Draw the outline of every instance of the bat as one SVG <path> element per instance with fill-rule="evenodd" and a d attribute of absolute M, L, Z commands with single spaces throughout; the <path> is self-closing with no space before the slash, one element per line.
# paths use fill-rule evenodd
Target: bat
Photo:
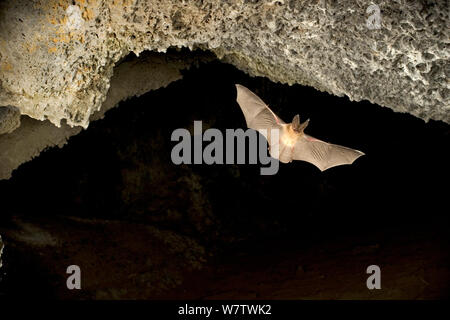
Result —
<path fill-rule="evenodd" d="M 358 158 L 364 154 L 363 152 L 342 146 L 325 142 L 312 137 L 304 133 L 305 128 L 309 125 L 309 119 L 301 124 L 299 114 L 293 117 L 292 123 L 286 123 L 277 116 L 258 96 L 242 85 L 236 84 L 237 94 L 237 101 L 244 115 L 248 127 L 258 131 L 266 138 L 268 142 L 270 155 L 275 158 L 284 163 L 288 163 L 294 160 L 299 160 L 308 162 L 314 165 L 322 171 L 326 170 L 332 167 L 347 164 L 351 164 Z M 272 141 L 270 129 L 278 129 L 279 135 L 278 141 Z M 278 143 L 278 154 L 272 153 L 273 147 Z"/>

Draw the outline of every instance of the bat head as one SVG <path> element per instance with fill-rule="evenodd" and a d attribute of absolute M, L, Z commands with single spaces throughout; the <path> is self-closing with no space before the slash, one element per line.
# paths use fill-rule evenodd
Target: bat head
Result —
<path fill-rule="evenodd" d="M 292 129 L 296 132 L 301 133 L 307 127 L 309 123 L 309 119 L 303 123 L 300 123 L 300 117 L 297 113 L 297 115 L 295 115 L 292 121 Z"/>

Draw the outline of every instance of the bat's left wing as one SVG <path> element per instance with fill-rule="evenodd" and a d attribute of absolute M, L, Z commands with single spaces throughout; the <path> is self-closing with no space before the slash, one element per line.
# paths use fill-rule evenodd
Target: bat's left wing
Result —
<path fill-rule="evenodd" d="M 286 123 L 280 119 L 258 96 L 242 85 L 236 84 L 237 94 L 237 101 L 245 117 L 246 121 L 248 127 L 256 130 L 265 129 L 279 128 L 282 124 Z"/>
<path fill-rule="evenodd" d="M 305 134 L 299 138 L 294 147 L 293 155 L 293 159 L 306 161 L 311 163 L 323 171 L 332 167 L 347 164 L 351 164 L 358 158 L 364 154 L 363 152 L 342 146 L 328 143 L 314 138 Z"/>

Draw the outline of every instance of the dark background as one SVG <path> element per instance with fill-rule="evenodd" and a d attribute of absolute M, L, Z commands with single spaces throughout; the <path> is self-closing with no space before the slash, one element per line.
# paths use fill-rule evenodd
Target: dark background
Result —
<path fill-rule="evenodd" d="M 336 290 L 344 292 L 338 274 L 345 273 L 358 248 L 364 256 L 357 266 L 376 264 L 398 266 L 401 274 L 390 274 L 415 284 L 419 273 L 428 275 L 423 288 L 416 288 L 415 298 L 448 298 L 448 199 L 450 127 L 444 123 L 431 120 L 427 123 L 408 114 L 401 114 L 365 101 L 352 103 L 347 97 L 336 97 L 309 87 L 274 83 L 264 78 L 253 78 L 227 64 L 212 62 L 184 71 L 184 78 L 164 88 L 127 101 L 107 113 L 105 119 L 90 124 L 89 129 L 72 138 L 64 148 L 52 148 L 14 172 L 12 179 L 0 182 L 1 208 L 0 222 L 3 229 L 13 228 L 14 217 L 36 221 L 65 216 L 132 222 L 172 231 L 198 241 L 211 255 L 205 272 L 213 280 L 198 284 L 198 274 L 188 274 L 181 286 L 187 289 L 195 281 L 198 294 L 156 294 L 150 297 L 202 297 L 205 292 L 214 297 L 214 274 L 221 267 L 225 268 L 223 277 L 233 274 L 236 286 L 241 286 L 251 273 L 269 260 L 290 261 L 299 255 L 302 261 L 294 272 L 313 272 L 318 264 L 321 273 L 314 292 L 305 298 L 331 299 Z M 203 120 L 203 128 L 245 128 L 245 120 L 236 101 L 235 82 L 244 85 L 260 97 L 287 123 L 298 113 L 302 120 L 311 119 L 306 132 L 316 138 L 360 150 L 366 154 L 352 165 L 337 167 L 321 172 L 311 164 L 299 161 L 281 165 L 277 175 L 260 176 L 260 165 L 173 165 L 170 159 L 171 148 L 176 144 L 169 139 L 174 128 L 191 128 L 194 120 Z M 59 292 L 52 289 L 52 268 L 26 252 L 34 250 L 9 240 L 11 248 L 8 252 L 8 236 L 6 231 L 5 267 L 7 271 L 1 289 L 5 295 L 18 295 L 22 292 L 41 292 L 42 296 L 59 297 Z M 353 295 L 337 297 L 365 298 L 365 271 L 360 269 L 355 281 L 362 281 Z M 260 293 L 259 298 L 301 298 L 298 292 L 285 291 L 278 295 Z M 412 298 L 395 292 L 404 289 L 390 287 L 391 291 L 375 298 Z M 334 285 L 324 285 L 323 275 L 332 274 Z M 256 285 L 258 277 L 271 277 L 263 273 L 248 281 L 248 288 Z M 229 297 L 248 297 L 230 289 Z M 278 275 L 291 272 L 282 268 Z M 248 269 L 241 269 L 243 258 Z"/>

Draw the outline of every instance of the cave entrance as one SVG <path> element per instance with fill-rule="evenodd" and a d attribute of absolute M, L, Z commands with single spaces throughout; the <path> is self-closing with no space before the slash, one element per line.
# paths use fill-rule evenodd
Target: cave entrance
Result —
<path fill-rule="evenodd" d="M 444 254 L 429 248 L 442 246 L 448 230 L 448 219 L 442 209 L 447 193 L 438 184 L 450 159 L 441 146 L 449 144 L 448 125 L 435 121 L 427 123 L 406 114 L 399 114 L 366 102 L 354 102 L 298 85 L 291 86 L 274 83 L 264 78 L 250 77 L 232 66 L 211 58 L 198 60 L 195 56 L 187 68 L 181 68 L 182 79 L 165 83 L 163 88 L 147 92 L 122 102 L 69 141 L 63 148 L 51 148 L 15 171 L 11 179 L 0 181 L 2 234 L 7 245 L 4 260 L 9 279 L 2 285 L 4 294 L 38 293 L 39 289 L 26 290 L 38 281 L 48 295 L 71 296 L 62 289 L 55 289 L 62 266 L 76 259 L 87 271 L 87 290 L 75 297 L 119 298 L 196 297 L 219 294 L 219 284 L 212 285 L 215 279 L 229 279 L 234 272 L 238 275 L 228 288 L 230 296 L 237 291 L 256 290 L 259 298 L 273 297 L 269 293 L 278 288 L 281 298 L 287 298 L 281 289 L 290 289 L 291 283 L 277 280 L 292 277 L 292 285 L 300 288 L 294 297 L 334 297 L 337 292 L 345 296 L 338 280 L 327 283 L 321 276 L 340 272 L 345 282 L 357 287 L 360 280 L 353 273 L 362 272 L 368 259 L 400 266 L 392 272 L 393 276 L 428 260 L 435 280 L 449 275 L 437 265 L 446 258 Z M 172 148 L 171 133 L 178 128 L 190 128 L 196 120 L 202 120 L 205 128 L 245 128 L 245 120 L 236 102 L 235 82 L 244 84 L 265 100 L 281 118 L 290 119 L 298 112 L 303 119 L 310 118 L 309 133 L 318 138 L 357 148 L 368 154 L 352 166 L 338 167 L 323 173 L 310 164 L 301 162 L 282 164 L 276 176 L 261 176 L 257 165 L 174 165 L 169 157 Z M 319 292 L 301 281 L 299 273 L 309 275 Z M 129 57 L 121 62 L 134 65 L 149 58 L 144 55 L 139 58 Z M 347 296 L 365 297 L 366 292 L 362 284 Z M 401 279 L 417 289 L 414 294 L 426 294 L 422 287 L 414 287 L 416 279 Z M 130 74 L 126 87 L 146 79 Z M 267 278 L 263 286 L 255 290 L 259 271 Z M 442 296 L 442 285 L 427 293 L 434 297 Z M 398 249 L 405 253 L 406 257 L 394 257 Z M 118 86 L 112 94 L 120 94 L 124 87 Z M 398 298 L 407 298 L 409 293 L 402 291 Z M 203 271 L 211 278 L 200 280 Z M 421 252 L 413 251 L 412 247 L 424 248 Z M 174 66 L 174 75 L 181 69 Z M 103 276 L 96 277 L 100 269 Z"/>

